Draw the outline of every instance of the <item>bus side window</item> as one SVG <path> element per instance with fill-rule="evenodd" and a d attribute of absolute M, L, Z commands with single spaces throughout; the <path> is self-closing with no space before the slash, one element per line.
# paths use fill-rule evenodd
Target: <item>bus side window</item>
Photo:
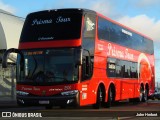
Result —
<path fill-rule="evenodd" d="M 131 74 L 131 78 L 138 78 L 137 67 L 137 63 L 133 62 L 132 61 Z"/>
<path fill-rule="evenodd" d="M 107 70 L 107 76 L 110 77 L 116 77 L 116 59 L 112 58 L 108 58 L 107 63 L 107 68 L 106 66 Z"/>

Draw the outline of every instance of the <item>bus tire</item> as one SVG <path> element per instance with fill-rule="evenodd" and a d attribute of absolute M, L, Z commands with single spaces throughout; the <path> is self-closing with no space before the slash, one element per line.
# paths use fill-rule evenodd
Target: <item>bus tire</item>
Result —
<path fill-rule="evenodd" d="M 107 107 L 105 108 L 110 108 L 113 100 L 113 93 L 111 88 L 110 86 L 108 93 L 108 101 L 107 101 L 105 106 Z"/>
<path fill-rule="evenodd" d="M 138 102 L 142 102 L 144 94 L 144 90 L 141 85 L 140 90 L 140 95 L 138 99 L 137 100 Z"/>
<path fill-rule="evenodd" d="M 142 102 L 144 94 L 144 90 L 141 85 L 140 89 L 139 93 L 140 91 L 140 93 L 139 97 L 134 99 L 133 98 L 134 103 Z"/>
<path fill-rule="evenodd" d="M 45 108 L 48 109 L 52 109 L 52 105 L 46 105 Z"/>
<path fill-rule="evenodd" d="M 146 102 L 148 99 L 148 93 L 147 89 L 146 89 L 143 94 L 142 101 L 142 102 Z"/>
<path fill-rule="evenodd" d="M 96 102 L 93 106 L 93 108 L 98 109 L 101 107 L 102 100 L 103 98 L 102 91 L 101 87 L 98 87 L 97 96 Z"/>

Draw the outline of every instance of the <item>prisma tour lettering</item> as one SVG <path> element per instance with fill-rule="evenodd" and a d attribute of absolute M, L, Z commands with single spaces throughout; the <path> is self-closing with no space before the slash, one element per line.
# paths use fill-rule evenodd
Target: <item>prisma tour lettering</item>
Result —
<path fill-rule="evenodd" d="M 51 19 L 43 19 L 45 20 L 41 19 L 34 19 L 32 22 L 31 26 L 32 24 L 32 26 L 37 25 L 42 25 L 49 24 L 53 23 L 53 20 Z M 71 18 L 67 17 L 64 17 L 60 16 L 56 18 L 55 22 L 58 23 L 64 23 L 71 22 Z"/>
<path fill-rule="evenodd" d="M 110 43 L 108 45 L 108 50 L 107 55 L 111 56 L 125 59 L 132 60 L 134 59 L 134 55 L 132 53 L 131 54 L 127 48 L 124 50 L 120 50 L 118 49 Z"/>
<path fill-rule="evenodd" d="M 52 19 L 47 19 L 49 20 L 45 19 L 47 20 L 38 19 L 34 19 L 32 22 L 32 26 L 37 25 L 47 24 L 51 24 L 52 23 Z"/>
<path fill-rule="evenodd" d="M 56 21 L 56 23 L 62 23 L 67 22 L 71 22 L 71 18 L 64 18 L 61 16 L 59 16 Z"/>

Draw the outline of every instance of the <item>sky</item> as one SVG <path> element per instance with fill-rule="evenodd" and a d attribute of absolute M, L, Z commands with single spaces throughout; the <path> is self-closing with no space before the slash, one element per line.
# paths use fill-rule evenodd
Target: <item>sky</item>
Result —
<path fill-rule="evenodd" d="M 0 9 L 10 12 L 17 16 L 25 18 L 28 13 L 49 9 L 70 8 L 85 8 L 89 9 L 94 10 L 108 17 L 134 29 L 141 33 L 142 33 L 148 36 L 154 40 L 155 46 L 155 51 L 156 71 L 156 79 L 160 81 L 160 69 L 159 71 L 160 65 L 160 13 L 159 15 L 160 8 L 160 0 L 31 0 L 24 0 L 26 1 L 20 0 L 0 0 Z"/>
<path fill-rule="evenodd" d="M 25 18 L 27 14 L 31 12 L 49 9 L 68 8 L 85 8 L 89 9 L 94 10 L 121 23 L 126 25 L 150 37 L 156 41 L 160 41 L 160 34 L 159 36 L 160 30 L 160 17 L 159 13 L 160 9 L 160 0 L 35 0 L 29 1 L 31 0 L 26 0 L 25 2 L 22 0 L 0 0 L 0 9 L 2 9 L 12 13 L 20 17 L 21 17 Z"/>

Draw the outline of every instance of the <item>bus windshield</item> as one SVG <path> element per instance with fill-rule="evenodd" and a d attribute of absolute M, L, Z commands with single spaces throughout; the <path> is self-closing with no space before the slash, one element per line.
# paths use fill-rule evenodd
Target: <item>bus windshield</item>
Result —
<path fill-rule="evenodd" d="M 41 41 L 58 40 L 66 40 L 75 39 L 79 39 L 81 35 L 81 29 L 82 17 L 82 13 L 74 12 L 76 13 L 70 12 L 51 11 L 42 11 L 44 12 L 39 12 L 33 13 L 28 15 L 25 21 L 24 25 L 20 39 L 20 42 L 36 42 Z"/>
<path fill-rule="evenodd" d="M 17 71 L 19 78 L 18 76 L 17 82 L 23 82 L 28 83 L 32 82 L 41 83 L 59 83 L 70 82 L 74 82 L 78 81 L 78 68 L 76 67 L 75 54 L 75 50 L 71 48 L 67 48 L 69 49 L 49 49 L 41 50 L 43 49 L 37 50 L 27 50 L 23 52 L 25 61 L 24 62 L 24 71 L 21 71 L 19 61 L 20 63 L 20 57 L 18 57 Z"/>

